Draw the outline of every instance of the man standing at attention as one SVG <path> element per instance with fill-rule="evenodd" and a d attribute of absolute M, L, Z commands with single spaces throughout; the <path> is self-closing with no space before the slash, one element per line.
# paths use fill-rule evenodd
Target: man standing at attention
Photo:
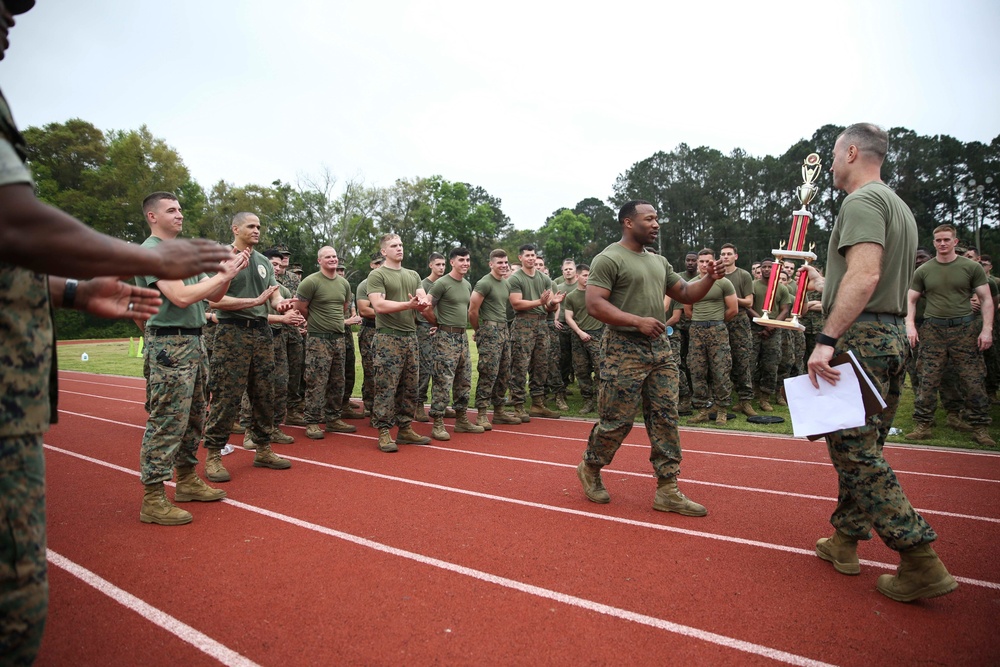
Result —
<path fill-rule="evenodd" d="M 361 319 L 361 326 L 358 337 L 359 352 L 361 356 L 363 373 L 362 392 L 362 401 L 364 417 L 371 415 L 374 398 L 374 350 L 373 345 L 376 329 L 376 314 L 368 298 L 366 277 L 359 285 L 356 292 L 356 302 L 358 315 Z M 380 252 L 372 256 L 368 267 L 373 271 L 382 265 L 384 258 Z"/>
<path fill-rule="evenodd" d="M 385 259 L 384 264 L 369 274 L 367 285 L 368 298 L 376 315 L 376 333 L 374 341 L 375 361 L 375 396 L 372 415 L 372 425 L 379 430 L 378 448 L 384 452 L 398 452 L 397 444 L 428 444 L 431 438 L 416 433 L 411 426 L 417 401 L 417 388 L 420 363 L 415 312 L 431 310 L 430 300 L 420 285 L 420 278 L 416 272 L 402 267 L 403 243 L 397 234 L 387 234 L 381 238 L 381 252 Z M 398 424 L 397 439 L 393 441 L 389 429 Z"/>
<path fill-rule="evenodd" d="M 714 402 L 716 409 L 716 424 L 721 426 L 727 424 L 727 412 L 731 403 L 732 385 L 731 379 L 732 357 L 726 323 L 736 316 L 739 308 L 735 289 L 728 279 L 722 278 L 715 281 L 707 294 L 696 303 L 684 307 L 690 321 L 690 338 L 688 356 L 688 367 L 691 373 L 694 407 L 700 411 L 687 423 L 703 423 L 709 421 L 709 407 Z M 715 263 L 713 250 L 705 248 L 698 253 L 699 281 L 703 280 Z"/>
<path fill-rule="evenodd" d="M 333 247 L 325 246 L 318 251 L 319 270 L 302 280 L 296 293 L 295 306 L 307 321 L 306 360 L 304 375 L 306 385 L 305 406 L 306 436 L 311 439 L 324 439 L 324 430 L 319 425 L 323 420 L 326 432 L 343 433 L 355 432 L 357 428 L 341 420 L 345 378 L 345 315 L 349 315 L 351 289 L 347 280 L 337 273 L 338 255 Z"/>
<path fill-rule="evenodd" d="M 586 291 L 591 267 L 585 264 L 576 265 L 577 288 L 565 298 L 562 308 L 565 310 L 567 327 L 575 334 L 572 344 L 572 355 L 574 370 L 584 402 L 578 414 L 586 414 L 595 410 L 595 381 L 600 381 L 601 355 L 600 349 L 605 325 L 588 314 L 586 303 Z"/>
<path fill-rule="evenodd" d="M 720 257 L 725 267 L 726 277 L 734 287 L 738 305 L 738 314 L 727 322 L 727 326 L 732 359 L 731 378 L 739 400 L 736 410 L 749 417 L 758 415 L 750 403 L 754 396 L 753 387 L 753 335 L 751 329 L 751 318 L 759 316 L 753 310 L 754 293 L 753 288 L 753 278 L 750 273 L 736 265 L 738 257 L 736 245 L 727 242 L 720 250 Z"/>
<path fill-rule="evenodd" d="M 420 359 L 420 365 L 417 401 L 414 413 L 414 421 L 427 422 L 429 418 L 424 407 L 433 373 L 434 343 L 431 333 L 433 325 L 419 309 L 415 313 Z M 438 252 L 431 252 L 428 258 L 428 264 L 429 274 L 419 283 L 422 290 L 428 294 L 436 281 L 445 274 L 446 266 L 445 256 Z"/>
<path fill-rule="evenodd" d="M 869 124 L 856 124 L 847 128 L 835 141 L 832 169 L 834 187 L 847 192 L 831 234 L 823 305 L 826 321 L 807 364 L 813 385 L 819 387 L 817 376 L 835 384 L 841 374 L 828 363 L 837 351 L 852 350 L 888 405 L 881 414 L 872 415 L 863 427 L 826 434 L 828 450 L 839 479 L 838 504 L 830 520 L 837 532 L 816 542 L 816 555 L 832 564 L 838 572 L 851 575 L 860 573 L 856 542 L 870 539 L 872 528 L 889 548 L 901 553 L 901 561 L 896 575 L 882 574 L 876 588 L 891 599 L 902 601 L 941 596 L 958 587 L 930 545 L 938 536 L 911 505 L 881 451 L 897 408 L 905 366 L 907 338 L 903 315 L 907 305 L 907 289 L 912 275 L 917 241 L 917 227 L 911 212 L 904 202 L 882 182 L 880 172 L 888 147 L 888 136 L 882 128 Z M 811 266 L 807 268 L 813 281 L 820 276 Z"/>
<path fill-rule="evenodd" d="M 665 258 L 646 250 L 647 245 L 655 246 L 659 228 L 657 211 L 646 201 L 630 201 L 623 205 L 618 214 L 623 238 L 609 246 L 595 258 L 586 291 L 586 307 L 591 315 L 608 325 L 602 343 L 603 368 L 599 391 L 598 421 L 592 429 L 583 458 L 577 471 L 587 498 L 596 503 L 608 503 L 611 497 L 601 481 L 600 470 L 612 462 L 615 453 L 634 425 L 634 419 L 641 406 L 651 445 L 651 460 L 657 479 L 657 490 L 653 506 L 655 510 L 691 516 L 707 515 L 705 507 L 688 499 L 679 491 L 676 479 L 680 471 L 681 453 L 678 429 L 678 364 L 665 330 L 664 294 L 684 303 L 693 303 L 703 298 L 723 274 L 722 262 L 712 262 L 702 280 L 689 284 L 679 277 Z"/>
<path fill-rule="evenodd" d="M 553 322 L 555 336 L 551 342 L 552 351 L 548 385 L 556 393 L 555 402 L 558 411 L 568 411 L 569 407 L 566 401 L 566 393 L 573 380 L 572 341 L 576 336 L 566 323 L 564 307 L 560 305 L 556 312 Z M 577 289 L 578 283 L 575 259 L 567 258 L 562 261 L 560 277 L 553 281 L 553 289 L 568 296 Z"/>
<path fill-rule="evenodd" d="M 782 354 L 782 336 L 777 328 L 763 326 L 753 323 L 751 327 L 754 347 L 753 358 L 755 362 L 754 378 L 757 391 L 760 409 L 765 412 L 774 411 L 769 398 L 777 391 L 777 376 Z M 760 261 L 761 278 L 754 281 L 753 285 L 754 295 L 753 310 L 763 316 L 763 306 L 772 269 L 780 271 L 780 266 L 774 264 L 772 259 L 766 258 Z M 780 305 L 788 300 L 788 290 L 779 283 L 768 315 L 771 319 L 784 320 L 789 315 L 790 305 Z"/>
<path fill-rule="evenodd" d="M 934 231 L 935 258 L 922 264 L 914 273 L 908 294 L 906 333 L 911 346 L 921 345 L 917 367 L 919 384 L 914 403 L 915 431 L 906 435 L 907 439 L 922 440 L 931 438 L 939 388 L 945 373 L 951 374 L 960 386 L 967 412 L 966 421 L 973 429 L 971 437 L 977 444 L 990 447 L 997 445 L 988 433 L 991 401 L 985 389 L 985 366 L 982 353 L 991 347 L 994 316 L 994 303 L 985 271 L 977 261 L 956 255 L 957 240 L 955 229 L 949 225 L 939 225 Z M 918 330 L 916 326 L 917 303 L 922 295 L 926 300 L 922 324 Z M 980 315 L 973 314 L 970 299 L 974 294 L 979 298 Z M 976 321 L 980 316 L 983 322 L 981 328 Z"/>

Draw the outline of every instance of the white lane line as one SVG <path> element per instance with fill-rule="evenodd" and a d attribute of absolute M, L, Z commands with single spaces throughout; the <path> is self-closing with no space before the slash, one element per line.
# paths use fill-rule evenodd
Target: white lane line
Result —
<path fill-rule="evenodd" d="M 282 454 L 283 458 L 301 463 L 425 488 L 520 506 L 632 526 L 675 533 L 689 536 L 813 557 L 815 553 L 813 549 L 806 549 L 742 538 L 687 529 L 666 525 L 550 505 L 452 487 L 353 468 Z M 45 443 L 45 448 L 50 450 L 136 476 L 139 472 Z M 955 577 L 958 581 L 981 587 L 1000 590 L 1000 583 L 961 577 Z M 861 559 L 864 564 L 889 570 L 896 570 L 896 564 Z M 247 450 L 238 448 L 234 451 L 252 454 Z M 221 502 L 232 502 L 229 498 Z"/>
<path fill-rule="evenodd" d="M 157 626 L 167 631 L 225 665 L 235 667 L 258 667 L 257 663 L 252 661 L 185 623 L 116 586 L 98 575 L 48 548 L 46 557 L 50 563 L 66 571 Z"/>
<path fill-rule="evenodd" d="M 81 396 L 99 399 L 103 401 L 111 401 L 122 402 L 140 405 L 145 405 L 144 401 L 138 401 L 126 399 L 114 398 L 91 394 L 60 389 L 59 394 L 68 394 Z"/>

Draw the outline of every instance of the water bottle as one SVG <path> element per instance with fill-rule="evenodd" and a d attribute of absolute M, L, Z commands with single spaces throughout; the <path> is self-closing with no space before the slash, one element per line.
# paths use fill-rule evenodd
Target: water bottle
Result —
<path fill-rule="evenodd" d="M 235 447 L 231 444 L 227 444 L 222 448 L 221 453 L 222 456 L 227 455 L 235 451 Z"/>
<path fill-rule="evenodd" d="M 89 356 L 85 351 L 81 356 L 81 361 L 87 362 L 88 360 L 89 362 Z"/>

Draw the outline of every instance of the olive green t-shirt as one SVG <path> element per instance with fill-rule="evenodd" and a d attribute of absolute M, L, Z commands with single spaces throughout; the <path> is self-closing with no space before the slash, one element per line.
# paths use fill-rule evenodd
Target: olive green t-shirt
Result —
<path fill-rule="evenodd" d="M 610 291 L 609 302 L 620 310 L 641 317 L 651 317 L 665 323 L 664 294 L 681 279 L 666 258 L 645 250 L 640 253 L 633 252 L 616 242 L 609 245 L 594 259 L 587 288 L 596 287 Z M 636 327 L 608 326 L 612 329 L 629 332 L 637 331 Z"/>
<path fill-rule="evenodd" d="M 558 285 L 554 292 L 559 293 L 565 293 L 567 296 L 578 289 L 578 281 L 573 282 L 575 283 L 570 284 L 563 282 L 558 284 Z M 565 323 L 565 297 L 561 307 L 558 312 L 559 316 L 558 321 Z"/>
<path fill-rule="evenodd" d="M 284 299 L 289 299 L 295 295 L 290 291 L 288 287 L 279 282 L 279 287 L 278 292 L 282 297 Z M 290 329 L 297 331 L 298 328 L 292 325 L 287 325 L 283 323 L 268 322 L 273 330 L 280 331 L 282 327 L 287 327 Z M 279 313 L 272 307 L 270 302 L 267 302 L 267 307 L 268 315 L 279 315 Z"/>
<path fill-rule="evenodd" d="M 253 249 L 248 265 L 241 270 L 231 282 L 226 295 L 237 298 L 257 298 L 269 287 L 278 285 L 269 259 Z M 264 303 L 259 306 L 233 311 L 217 310 L 220 322 L 237 320 L 260 319 L 267 319 L 267 307 Z"/>
<path fill-rule="evenodd" d="M 724 320 L 726 307 L 725 302 L 725 297 L 737 294 L 733 285 L 726 277 L 716 281 L 704 297 L 692 305 L 692 322 Z M 700 277 L 692 283 L 703 279 Z"/>
<path fill-rule="evenodd" d="M 196 302 L 185 308 L 177 306 L 164 296 L 158 312 L 147 322 L 147 326 L 158 327 L 201 328 L 206 324 L 206 303 L 202 301 Z M 157 276 L 135 276 L 137 286 L 142 287 L 154 288 L 159 279 Z M 150 236 L 140 246 L 144 248 L 155 248 L 164 240 L 154 236 Z M 200 275 L 187 278 L 182 281 L 184 285 L 190 286 L 196 284 L 206 277 L 204 273 Z"/>
<path fill-rule="evenodd" d="M 472 289 L 471 284 L 463 278 L 459 280 L 454 279 L 449 273 L 436 280 L 429 292 L 435 303 L 435 314 L 438 325 L 443 326 L 467 328 L 468 324 L 468 312 Z"/>
<path fill-rule="evenodd" d="M 959 255 L 953 262 L 941 263 L 934 259 L 927 261 L 914 272 L 909 288 L 921 293 L 925 296 L 926 302 L 924 317 L 943 318 L 963 317 L 972 314 L 970 299 L 976 288 L 988 284 L 985 271 L 979 263 Z"/>
<path fill-rule="evenodd" d="M 753 277 L 749 272 L 741 268 L 737 267 L 735 271 L 725 276 L 733 286 L 737 297 L 742 298 L 753 294 Z M 745 308 L 741 306 L 739 309 L 742 312 L 746 312 Z"/>
<path fill-rule="evenodd" d="M 298 299 L 308 303 L 308 331 L 312 334 L 344 333 L 345 305 L 349 303 L 351 294 L 350 284 L 345 278 L 338 276 L 331 278 L 324 275 L 320 270 L 303 279 L 299 285 L 296 295 Z"/>
<path fill-rule="evenodd" d="M 367 282 L 367 290 L 369 295 L 381 293 L 387 301 L 408 302 L 411 296 L 416 294 L 420 286 L 420 277 L 415 271 L 403 268 L 393 269 L 384 265 L 370 272 Z M 399 331 L 416 332 L 415 310 L 404 310 L 399 312 L 384 314 L 376 314 L 376 326 L 380 328 L 391 328 Z"/>
<path fill-rule="evenodd" d="M 863 310 L 867 312 L 905 315 L 907 308 L 907 294 L 914 268 L 917 243 L 917 227 L 909 207 L 883 182 L 870 182 L 848 195 L 842 204 L 831 234 L 828 251 L 827 272 L 823 297 L 823 314 L 828 316 L 836 301 L 839 285 L 847 269 L 845 254 L 850 247 L 862 243 L 875 243 L 883 248 L 881 278 Z"/>
<path fill-rule="evenodd" d="M 507 280 L 494 278 L 492 274 L 488 273 L 479 280 L 473 290 L 483 296 L 483 300 L 479 309 L 479 321 L 504 322 L 508 321 L 506 309 L 509 305 L 509 286 Z"/>
<path fill-rule="evenodd" d="M 754 296 L 753 307 L 756 312 L 763 315 L 763 305 L 768 286 L 768 281 L 762 280 L 755 280 L 753 283 L 753 290 Z M 776 318 L 780 311 L 782 305 L 788 301 L 788 292 L 787 288 L 779 283 L 773 300 L 771 310 L 767 312 L 770 318 Z"/>
<path fill-rule="evenodd" d="M 425 293 L 430 294 L 432 286 L 436 283 L 428 277 L 421 280 L 420 287 L 424 289 Z M 418 323 L 428 323 L 427 319 L 423 315 L 420 311 L 414 311 L 414 317 Z"/>
<path fill-rule="evenodd" d="M 567 310 L 572 311 L 574 320 L 580 329 L 586 331 L 599 330 L 604 326 L 602 322 L 590 315 L 586 307 L 586 290 L 581 290 L 577 288 L 570 292 L 562 303 L 563 310 Z"/>
<path fill-rule="evenodd" d="M 551 283 L 550 279 L 539 271 L 535 271 L 534 276 L 529 276 L 522 270 L 512 275 L 508 280 L 509 294 L 520 293 L 522 299 L 529 301 L 538 300 L 544 291 L 551 288 Z M 535 313 L 544 316 L 547 314 L 547 309 L 543 306 L 538 306 L 525 311 L 516 311 L 521 312 Z"/>
<path fill-rule="evenodd" d="M 806 328 L 804 333 L 813 334 L 822 332 L 824 323 L 824 319 L 821 311 L 811 311 L 807 310 L 799 320 Z M 812 301 L 821 301 L 822 297 L 822 293 L 815 291 L 807 291 L 805 294 L 805 299 L 807 302 Z"/>

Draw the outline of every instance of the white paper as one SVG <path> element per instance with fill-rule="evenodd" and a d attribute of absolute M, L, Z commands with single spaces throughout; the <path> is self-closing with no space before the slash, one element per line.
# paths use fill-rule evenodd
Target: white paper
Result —
<path fill-rule="evenodd" d="M 881 408 L 885 409 L 887 405 L 876 387 L 851 349 L 847 353 L 872 392 L 877 398 Z"/>
<path fill-rule="evenodd" d="M 817 377 L 819 388 L 813 386 L 808 375 L 787 378 L 783 381 L 793 427 L 793 433 L 797 438 L 829 433 L 837 430 L 862 427 L 866 422 L 866 418 L 861 389 L 857 376 L 849 363 L 834 367 L 840 370 L 840 378 L 836 385 L 832 385 L 821 377 Z"/>

